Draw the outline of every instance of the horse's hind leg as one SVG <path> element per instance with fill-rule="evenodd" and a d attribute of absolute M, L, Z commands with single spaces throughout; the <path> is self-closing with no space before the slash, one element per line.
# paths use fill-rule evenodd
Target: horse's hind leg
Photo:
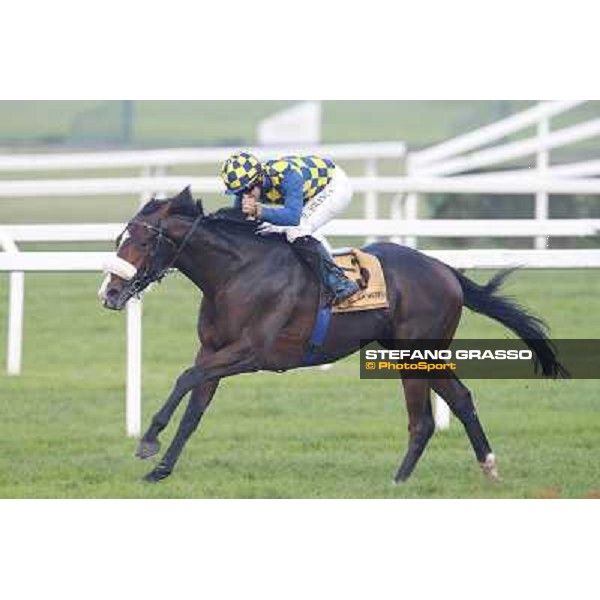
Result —
<path fill-rule="evenodd" d="M 402 378 L 409 421 L 409 442 L 408 449 L 394 479 L 396 483 L 405 481 L 410 476 L 416 465 L 435 429 L 430 396 L 430 381 L 426 379 Z"/>
<path fill-rule="evenodd" d="M 192 392 L 185 412 L 181 420 L 176 433 L 169 447 L 157 466 L 143 478 L 147 481 L 154 482 L 162 480 L 170 475 L 188 439 L 196 429 L 200 421 L 215 393 L 219 383 L 220 379 L 214 379 L 203 383 L 194 388 Z"/>
<path fill-rule="evenodd" d="M 486 475 L 493 479 L 498 479 L 498 473 L 495 458 L 477 414 L 470 391 L 455 375 L 445 379 L 433 379 L 431 383 L 432 389 L 445 400 L 454 414 L 463 424 L 481 468 Z"/>

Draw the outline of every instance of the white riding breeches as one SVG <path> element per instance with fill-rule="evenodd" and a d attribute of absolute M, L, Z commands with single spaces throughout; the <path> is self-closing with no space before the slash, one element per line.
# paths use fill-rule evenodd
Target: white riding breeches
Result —
<path fill-rule="evenodd" d="M 298 238 L 309 235 L 323 241 L 323 237 L 316 231 L 345 209 L 351 201 L 353 192 L 351 184 L 347 175 L 340 167 L 336 166 L 329 184 L 319 193 L 307 202 L 304 206 L 299 224 L 295 226 L 277 226 L 265 223 L 260 229 L 267 231 L 285 234 L 288 241 L 292 243 Z"/>

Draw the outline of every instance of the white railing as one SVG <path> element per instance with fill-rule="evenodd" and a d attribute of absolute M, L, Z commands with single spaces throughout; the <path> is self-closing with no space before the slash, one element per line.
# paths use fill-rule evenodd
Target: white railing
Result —
<path fill-rule="evenodd" d="M 596 159 L 559 165 L 548 166 L 545 172 L 546 176 L 552 178 L 558 177 L 562 178 L 569 177 L 594 177 L 600 175 L 600 160 L 594 160 Z M 522 178 L 528 178 L 536 174 L 536 168 L 524 168 L 485 173 L 480 173 L 468 176 L 473 180 L 479 179 L 484 181 L 491 178 L 503 178 L 507 179 Z"/>
<path fill-rule="evenodd" d="M 358 237 L 367 236 L 390 237 L 401 235 L 453 238 L 472 237 L 530 237 L 540 235 L 558 237 L 593 236 L 600 233 L 600 219 L 553 219 L 545 221 L 539 221 L 532 219 L 461 219 L 457 220 L 445 219 L 426 219 L 415 221 L 401 221 L 386 219 L 363 220 L 359 219 L 337 219 L 326 224 L 321 231 L 326 236 L 347 236 Z M 113 241 L 124 228 L 124 223 L 93 224 L 6 225 L 1 228 L 14 242 L 90 242 Z"/>
<path fill-rule="evenodd" d="M 11 267 L 9 277 L 9 307 L 8 316 L 7 339 L 6 370 L 9 375 L 20 375 L 22 358 L 23 315 L 24 307 L 24 273 L 20 270 Z M 19 250 L 11 236 L 0 228 L 0 248 L 9 256 L 13 257 L 18 255 Z"/>
<path fill-rule="evenodd" d="M 534 219 L 540 222 L 548 221 L 548 200 L 550 194 L 600 194 L 600 180 L 592 178 L 600 174 L 600 159 L 556 166 L 550 164 L 550 153 L 552 149 L 600 136 L 600 119 L 594 119 L 555 131 L 550 131 L 550 119 L 582 105 L 585 101 L 554 101 L 541 103 L 515 115 L 422 151 L 407 153 L 405 145 L 399 142 L 382 142 L 351 144 L 334 144 L 301 148 L 248 148 L 262 158 L 302 151 L 326 155 L 336 160 L 362 160 L 365 164 L 364 176 L 352 178 L 356 192 L 364 195 L 364 218 L 370 221 L 380 218 L 378 198 L 381 193 L 395 194 L 391 209 L 392 219 L 407 221 L 418 221 L 418 199 L 420 195 L 436 193 L 518 194 L 535 196 Z M 120 169 L 141 168 L 141 177 L 90 178 L 28 181 L 0 181 L 0 197 L 65 196 L 86 196 L 138 194 L 142 200 L 152 195 L 176 192 L 190 183 L 197 194 L 222 192 L 222 184 L 217 177 L 167 176 L 167 169 L 172 166 L 211 164 L 215 166 L 238 148 L 171 149 L 119 152 L 75 153 L 58 155 L 32 154 L 13 156 L 0 156 L 0 172 Z M 535 156 L 535 168 L 473 175 L 462 175 L 465 171 L 490 167 L 528 156 Z M 378 160 L 387 158 L 406 163 L 406 177 L 382 177 L 378 175 Z M 484 147 L 529 127 L 537 129 L 530 138 L 489 148 Z M 546 248 L 548 234 L 538 233 L 533 235 L 536 249 Z M 402 234 L 405 244 L 416 246 L 416 235 Z M 368 242 L 374 239 L 373 234 L 367 234 Z"/>
<path fill-rule="evenodd" d="M 551 149 L 600 136 L 600 118 L 585 123 L 560 130 L 553 133 L 545 132 L 542 139 L 532 138 L 502 145 L 498 147 L 484 150 L 461 157 L 451 158 L 442 162 L 430 164 L 420 163 L 419 172 L 424 175 L 452 175 L 490 166 L 536 154 L 540 151 Z M 414 157 L 410 164 L 415 165 Z"/>
<path fill-rule="evenodd" d="M 534 269 L 556 268 L 560 269 L 583 268 L 600 268 L 600 249 L 565 249 L 544 251 L 513 249 L 469 249 L 467 250 L 423 250 L 425 254 L 459 269 L 499 269 L 517 265 L 523 268 Z M 101 271 L 107 258 L 113 255 L 109 252 L 73 252 L 50 251 L 46 252 L 34 252 L 0 253 L 0 271 L 20 271 L 27 272 L 44 271 L 48 272 L 75 271 Z"/>
<path fill-rule="evenodd" d="M 14 243 L 4 231 L 0 230 L 0 244 L 7 251 L 0 254 L 0 272 L 5 271 L 9 272 L 9 297 L 7 347 L 7 374 L 12 375 L 20 375 L 22 370 L 23 322 L 24 292 L 24 272 L 102 272 L 107 258 L 112 254 L 104 252 L 19 252 Z M 126 431 L 129 436 L 138 436 L 141 428 L 141 374 L 142 302 L 134 298 L 127 303 L 126 401 Z"/>
<path fill-rule="evenodd" d="M 474 149 L 495 141 L 530 126 L 537 125 L 542 119 L 547 119 L 572 109 L 584 103 L 583 101 L 557 101 L 541 103 L 531 108 L 471 132 L 459 136 L 449 141 L 441 143 L 422 151 L 411 153 L 410 157 L 413 166 L 418 167 L 429 165 Z"/>
<path fill-rule="evenodd" d="M 221 163 L 230 155 L 243 149 L 254 154 L 261 160 L 284 155 L 298 154 L 299 147 L 245 147 L 229 147 L 182 149 L 180 148 L 153 150 L 96 152 L 91 153 L 0 155 L 0 172 L 68 170 L 76 170 L 164 167 Z M 323 155 L 336 160 L 354 160 L 399 159 L 406 155 L 406 145 L 402 142 L 362 142 L 355 144 L 326 144 L 315 146 L 305 146 L 301 148 L 302 153 Z"/>
<path fill-rule="evenodd" d="M 373 190 L 381 192 L 394 193 L 416 192 L 423 193 L 450 193 L 505 194 L 518 194 L 529 195 L 540 190 L 547 193 L 560 194 L 600 194 L 600 179 L 589 178 L 581 179 L 531 175 L 515 181 L 508 180 L 504 177 L 495 177 L 490 175 L 484 179 L 480 176 L 442 177 L 434 177 L 416 176 L 401 178 L 388 177 L 374 178 L 352 178 L 354 188 L 358 191 L 366 191 Z"/>
<path fill-rule="evenodd" d="M 518 178 L 513 178 L 511 173 L 495 173 L 479 176 L 479 181 L 491 183 L 498 191 L 484 190 L 476 193 L 521 193 L 511 191 L 517 180 L 534 182 L 532 176 L 535 172 L 539 178 L 547 181 L 557 177 L 574 177 L 596 175 L 600 173 L 599 160 L 554 167 L 550 163 L 550 150 L 600 136 L 600 118 L 551 132 L 551 118 L 580 106 L 585 101 L 555 101 L 545 102 L 502 120 L 422 151 L 409 154 L 407 158 L 407 176 L 412 177 L 445 177 L 499 165 L 506 162 L 535 155 L 535 169 L 518 169 Z M 532 186 L 529 192 L 535 194 L 534 217 L 540 221 L 548 220 L 549 193 L 597 193 L 593 187 L 587 192 L 583 191 L 585 184 L 580 188 L 574 187 L 569 189 L 550 186 Z M 429 189 L 409 191 L 406 196 L 399 196 L 395 201 L 394 212 L 409 220 L 418 219 L 418 193 L 429 193 Z M 479 149 L 487 145 L 532 126 L 536 127 L 535 135 L 527 139 L 504 144 L 491 148 Z M 535 247 L 542 250 L 547 246 L 547 238 L 538 235 L 535 239 Z M 406 238 L 406 244 L 415 245 L 415 238 Z M 506 186 L 498 185 L 504 179 Z"/>
<path fill-rule="evenodd" d="M 216 178 L 169 178 L 162 184 L 169 167 L 212 164 L 216 173 L 220 164 L 234 152 L 239 151 L 238 147 L 212 148 L 182 149 L 178 148 L 157 150 L 58 154 L 27 154 L 12 156 L 0 156 L 0 172 L 15 172 L 79 170 L 122 169 L 139 168 L 141 178 L 111 180 L 81 179 L 61 182 L 53 180 L 37 183 L 42 185 L 27 185 L 32 182 L 4 182 L 2 197 L 49 195 L 123 194 L 138 193 L 143 202 L 152 194 L 163 194 L 169 191 L 175 191 L 195 181 L 198 193 L 217 193 L 222 191 L 222 183 Z M 403 171 L 406 148 L 404 142 L 363 142 L 356 144 L 327 144 L 315 146 L 291 147 L 282 146 L 245 148 L 262 159 L 300 153 L 324 155 L 338 161 L 365 161 L 365 176 L 376 176 L 378 160 L 391 159 L 397 161 L 398 172 Z M 364 203 L 365 218 L 377 218 L 377 191 L 370 191 L 365 194 Z"/>
<path fill-rule="evenodd" d="M 575 179 L 571 177 L 539 176 L 533 174 L 512 179 L 503 175 L 485 175 L 473 175 L 447 178 L 419 176 L 405 177 L 353 177 L 351 181 L 356 192 L 405 193 L 454 193 L 519 194 L 528 195 L 540 190 L 547 193 L 560 194 L 600 194 L 600 179 L 589 178 Z M 106 179 L 46 180 L 0 181 L 0 198 L 72 196 L 77 197 L 108 195 L 121 195 L 146 193 L 158 189 L 168 192 L 176 192 L 191 184 L 193 193 L 220 193 L 223 189 L 221 179 L 214 177 L 187 177 L 183 176 L 171 177 L 159 177 L 114 178 Z"/>
<path fill-rule="evenodd" d="M 600 250 L 453 250 L 426 252 L 430 255 L 457 268 L 499 268 L 518 265 L 528 268 L 600 268 Z M 12 275 L 30 271 L 102 271 L 107 258 L 113 254 L 104 252 L 12 252 L 0 253 L 0 272 L 7 271 Z M 127 305 L 126 430 L 129 436 L 138 436 L 141 429 L 141 356 L 142 312 L 141 301 L 132 300 Z M 13 348 L 14 356 L 19 356 L 19 366 L 13 374 L 20 373 L 20 362 L 22 338 L 22 313 L 23 299 L 21 286 L 20 294 L 10 294 L 9 319 L 21 320 L 15 327 L 9 327 L 9 348 Z M 449 414 L 444 404 L 436 402 L 436 423 L 442 428 L 447 425 Z"/>

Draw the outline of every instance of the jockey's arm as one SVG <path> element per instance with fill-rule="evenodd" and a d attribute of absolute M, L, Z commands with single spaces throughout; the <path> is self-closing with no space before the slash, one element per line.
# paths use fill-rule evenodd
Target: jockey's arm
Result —
<path fill-rule="evenodd" d="M 280 188 L 283 194 L 284 203 L 282 207 L 275 207 L 262 205 L 261 220 L 280 226 L 295 226 L 300 223 L 303 207 L 303 187 L 304 181 L 302 175 L 297 171 L 289 168 L 285 173 Z"/>

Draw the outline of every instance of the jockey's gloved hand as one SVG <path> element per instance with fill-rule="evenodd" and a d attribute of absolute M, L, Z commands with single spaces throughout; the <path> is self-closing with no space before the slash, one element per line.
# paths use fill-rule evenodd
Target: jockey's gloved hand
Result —
<path fill-rule="evenodd" d="M 256 234 L 258 235 L 281 234 L 285 231 L 285 226 L 279 226 L 269 223 L 263 223 L 257 227 Z"/>

